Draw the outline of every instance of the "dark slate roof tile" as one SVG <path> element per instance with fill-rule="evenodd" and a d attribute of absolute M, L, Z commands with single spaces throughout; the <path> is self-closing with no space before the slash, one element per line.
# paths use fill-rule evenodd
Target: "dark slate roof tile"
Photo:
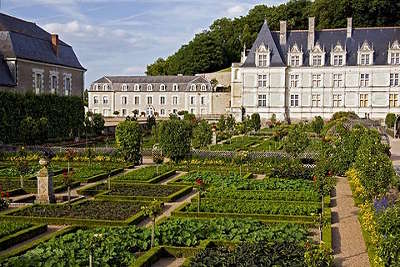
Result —
<path fill-rule="evenodd" d="M 188 83 L 192 82 L 201 83 L 208 83 L 208 81 L 204 78 L 200 76 L 105 76 L 95 81 L 94 83 L 107 83 L 110 81 L 113 83 L 168 83 Z"/>
<path fill-rule="evenodd" d="M 1 55 L 0 56 L 0 86 L 14 86 L 16 85 L 12 77 L 8 67 L 6 63 L 3 59 Z"/>

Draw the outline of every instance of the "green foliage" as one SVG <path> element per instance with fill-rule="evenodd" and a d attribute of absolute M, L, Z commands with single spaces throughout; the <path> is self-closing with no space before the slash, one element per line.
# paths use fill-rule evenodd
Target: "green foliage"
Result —
<path fill-rule="evenodd" d="M 325 196 L 329 196 L 336 184 L 335 178 L 333 177 L 333 173 L 331 169 L 331 162 L 325 158 L 323 157 L 318 160 L 316 165 L 314 169 L 314 177 L 313 175 L 315 186 L 318 190 L 320 194 Z"/>
<path fill-rule="evenodd" d="M 158 166 L 150 166 L 143 168 L 138 169 L 116 177 L 116 180 L 120 180 L 127 181 L 131 180 L 134 181 L 147 181 L 158 176 L 167 172 L 173 170 L 173 167 L 168 165 L 162 165 Z"/>
<path fill-rule="evenodd" d="M 92 118 L 93 126 L 93 130 L 96 135 L 101 135 L 102 131 L 104 128 L 104 126 L 105 122 L 103 116 L 101 114 L 95 113 L 97 114 L 93 114 Z"/>
<path fill-rule="evenodd" d="M 323 128 L 324 124 L 324 122 L 321 116 L 316 116 L 318 117 L 315 117 L 311 123 L 311 127 L 312 131 L 318 134 L 320 134 Z"/>
<path fill-rule="evenodd" d="M 191 127 L 190 123 L 184 120 L 170 119 L 161 123 L 160 128 L 160 146 L 162 150 L 164 155 L 170 158 L 175 162 L 182 160 L 190 152 L 191 134 Z"/>
<path fill-rule="evenodd" d="M 304 255 L 305 265 L 308 267 L 328 267 L 333 266 L 333 251 L 328 246 L 323 243 L 318 244 L 320 245 L 312 245 L 308 244 L 308 248 Z"/>
<path fill-rule="evenodd" d="M 125 121 L 119 123 L 116 128 L 116 134 L 115 132 L 116 142 L 118 147 L 125 160 L 137 164 L 141 161 L 142 132 L 141 128 L 138 122 L 134 121 Z"/>
<path fill-rule="evenodd" d="M 21 230 L 26 229 L 32 226 L 33 225 L 29 223 L 13 222 L 1 222 L 0 225 L 0 238 L 13 234 Z"/>
<path fill-rule="evenodd" d="M 337 120 L 344 118 L 355 119 L 359 119 L 358 115 L 354 114 L 356 113 L 352 111 L 350 112 L 341 111 L 339 112 L 334 113 L 331 119 L 332 121 Z"/>
<path fill-rule="evenodd" d="M 298 157 L 300 153 L 304 152 L 310 142 L 310 140 L 307 134 L 306 134 L 304 130 L 304 126 L 300 125 L 296 125 L 296 126 L 289 130 L 289 132 L 287 136 L 284 140 L 284 142 L 283 147 L 285 151 L 294 157 Z"/>
<path fill-rule="evenodd" d="M 192 146 L 195 148 L 199 148 L 206 147 L 211 143 L 212 139 L 212 131 L 211 127 L 206 120 L 201 120 L 198 124 L 193 130 L 192 142 Z"/>
<path fill-rule="evenodd" d="M 261 127 L 261 123 L 260 116 L 258 113 L 253 113 L 251 116 L 252 127 L 255 131 L 259 131 Z"/>
<path fill-rule="evenodd" d="M 386 126 L 389 128 L 393 128 L 396 120 L 396 115 L 393 113 L 389 113 L 386 115 L 385 122 Z"/>
<path fill-rule="evenodd" d="M 8 143 L 29 141 L 30 144 L 33 141 L 41 142 L 48 138 L 67 138 L 71 135 L 78 136 L 78 131 L 82 128 L 84 119 L 84 107 L 82 99 L 78 97 L 71 97 L 52 95 L 19 94 L 6 92 L 0 92 L 0 140 L 4 143 Z"/>

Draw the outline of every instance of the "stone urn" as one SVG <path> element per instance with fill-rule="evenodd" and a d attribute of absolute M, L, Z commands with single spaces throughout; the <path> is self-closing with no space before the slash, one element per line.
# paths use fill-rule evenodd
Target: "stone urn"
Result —
<path fill-rule="evenodd" d="M 41 167 L 41 168 L 38 173 L 37 178 L 37 182 L 38 190 L 36 202 L 42 204 L 56 203 L 53 188 L 53 179 L 52 181 L 53 173 L 47 169 L 50 162 L 47 158 L 40 158 L 39 163 Z"/>

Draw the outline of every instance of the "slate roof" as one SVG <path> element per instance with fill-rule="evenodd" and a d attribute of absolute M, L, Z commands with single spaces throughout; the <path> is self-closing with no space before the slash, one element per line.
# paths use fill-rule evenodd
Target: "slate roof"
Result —
<path fill-rule="evenodd" d="M 357 65 L 357 53 L 360 46 L 366 41 L 373 46 L 374 52 L 374 65 L 386 65 L 389 43 L 393 43 L 396 39 L 400 41 L 400 27 L 376 27 L 372 28 L 353 28 L 352 34 L 352 38 L 347 38 L 347 29 L 332 29 L 315 31 L 315 43 L 318 43 L 325 48 L 326 56 L 325 65 L 330 66 L 330 52 L 336 45 L 339 42 L 346 47 L 347 53 L 346 65 L 354 66 Z M 303 49 L 303 66 L 309 66 L 309 51 L 307 50 L 308 34 L 308 30 L 287 31 L 287 38 L 286 45 L 280 45 L 279 40 L 280 31 L 275 31 L 271 32 L 267 23 L 264 23 L 248 55 L 246 60 L 242 66 L 245 67 L 255 67 L 255 51 L 262 42 L 272 50 L 271 62 L 270 67 L 287 65 L 287 58 L 289 47 L 291 47 L 296 43 L 298 47 Z M 281 55 L 278 58 L 277 54 Z"/>
<path fill-rule="evenodd" d="M 85 70 L 80 63 L 75 54 L 71 46 L 60 40 L 59 41 L 58 55 L 55 54 L 51 45 L 51 34 L 47 32 L 40 27 L 33 23 L 29 22 L 13 17 L 0 13 L 0 51 L 4 56 L 5 58 L 12 57 L 47 63 L 69 67 Z"/>
<path fill-rule="evenodd" d="M 0 53 L 0 86 L 14 86 L 16 85 L 12 77 L 8 67 L 6 63 L 3 59 L 2 55 Z"/>
<path fill-rule="evenodd" d="M 132 83 L 136 83 L 138 84 L 143 83 L 147 83 L 151 84 L 156 83 L 189 83 L 193 82 L 200 83 L 209 83 L 206 79 L 200 76 L 105 76 L 93 82 L 94 83 L 109 83 L 110 81 L 113 83 L 125 83 L 127 84 Z"/>

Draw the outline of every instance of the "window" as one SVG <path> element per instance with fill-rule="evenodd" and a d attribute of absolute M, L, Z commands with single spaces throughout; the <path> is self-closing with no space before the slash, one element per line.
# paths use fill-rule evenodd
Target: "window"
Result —
<path fill-rule="evenodd" d="M 202 84 L 201 87 L 201 91 L 206 91 L 207 89 L 206 85 L 204 84 Z"/>
<path fill-rule="evenodd" d="M 109 116 L 110 112 L 110 110 L 108 109 L 103 109 L 103 116 Z"/>
<path fill-rule="evenodd" d="M 312 94 L 312 107 L 320 107 L 321 105 L 321 98 L 320 94 Z"/>
<path fill-rule="evenodd" d="M 55 75 L 51 75 L 50 78 L 50 85 L 51 93 L 53 93 L 53 94 L 57 92 L 58 86 L 58 77 Z"/>
<path fill-rule="evenodd" d="M 291 94 L 290 97 L 290 106 L 293 107 L 298 107 L 299 105 L 299 95 L 297 94 Z"/>
<path fill-rule="evenodd" d="M 121 104 L 123 105 L 127 105 L 127 97 L 126 96 L 122 96 L 121 99 Z"/>
<path fill-rule="evenodd" d="M 361 87 L 365 87 L 369 86 L 369 74 L 365 73 L 361 73 L 363 74 L 360 74 L 360 85 Z"/>
<path fill-rule="evenodd" d="M 93 104 L 98 104 L 99 102 L 98 96 L 94 96 L 93 99 Z"/>
<path fill-rule="evenodd" d="M 258 75 L 258 86 L 261 87 L 267 87 L 267 75 Z"/>
<path fill-rule="evenodd" d="M 172 113 L 173 111 L 173 114 L 177 114 L 177 109 L 173 109 Z"/>
<path fill-rule="evenodd" d="M 177 105 L 178 103 L 178 97 L 177 96 L 173 96 L 172 99 L 172 103 L 173 105 Z"/>
<path fill-rule="evenodd" d="M 343 87 L 343 74 L 333 74 L 333 87 L 337 88 L 339 87 Z"/>
<path fill-rule="evenodd" d="M 151 96 L 147 96 L 147 103 L 148 105 L 152 105 L 153 103 L 153 97 Z"/>
<path fill-rule="evenodd" d="M 291 55 L 290 60 L 290 64 L 292 67 L 296 67 L 300 66 L 300 56 L 298 55 Z"/>
<path fill-rule="evenodd" d="M 371 55 L 367 54 L 362 53 L 364 54 L 360 54 L 361 58 L 360 61 L 360 65 L 370 65 L 370 56 Z"/>
<path fill-rule="evenodd" d="M 68 96 L 72 95 L 71 94 L 71 77 L 65 77 L 64 84 L 65 95 Z"/>
<path fill-rule="evenodd" d="M 391 93 L 390 95 L 389 93 L 389 107 L 398 107 L 398 94 Z"/>
<path fill-rule="evenodd" d="M 291 74 L 290 77 L 290 86 L 293 88 L 295 88 L 299 86 L 299 75 L 297 74 Z"/>
<path fill-rule="evenodd" d="M 134 91 L 140 91 L 140 85 L 139 84 L 135 84 L 134 87 Z"/>
<path fill-rule="evenodd" d="M 166 86 L 163 84 L 161 84 L 160 87 L 160 91 L 165 91 L 166 90 Z"/>
<path fill-rule="evenodd" d="M 128 89 L 128 85 L 124 84 L 122 86 L 122 91 L 127 91 Z"/>
<path fill-rule="evenodd" d="M 165 109 L 160 109 L 160 115 L 165 115 Z"/>
<path fill-rule="evenodd" d="M 190 99 L 190 105 L 195 105 L 196 99 L 195 101 L 195 96 L 191 96 Z"/>
<path fill-rule="evenodd" d="M 134 103 L 135 105 L 139 105 L 140 103 L 140 97 L 138 96 L 134 96 Z"/>
<path fill-rule="evenodd" d="M 393 87 L 399 86 L 399 74 L 397 73 L 391 73 L 390 76 L 390 86 Z"/>
<path fill-rule="evenodd" d="M 147 91 L 152 91 L 153 88 L 151 84 L 148 84 L 147 87 Z"/>
<path fill-rule="evenodd" d="M 174 84 L 173 87 L 173 91 L 178 91 L 179 89 L 179 88 L 178 84 Z"/>
<path fill-rule="evenodd" d="M 360 94 L 360 107 L 368 107 L 368 94 Z"/>
<path fill-rule="evenodd" d="M 258 66 L 261 67 L 267 67 L 268 65 L 268 55 L 266 54 L 259 54 L 258 57 Z"/>
<path fill-rule="evenodd" d="M 41 73 L 36 73 L 34 74 L 35 80 L 34 85 L 36 94 L 39 94 L 43 92 L 43 74 Z"/>
<path fill-rule="evenodd" d="M 127 114 L 127 110 L 126 109 L 122 109 L 121 112 L 122 116 L 126 116 Z"/>
<path fill-rule="evenodd" d="M 192 84 L 190 88 L 190 91 L 196 91 L 196 85 L 194 84 Z"/>
<path fill-rule="evenodd" d="M 103 91 L 108 91 L 110 88 L 109 84 L 104 84 L 103 87 Z"/>
<path fill-rule="evenodd" d="M 391 64 L 394 65 L 399 65 L 400 63 L 400 52 L 392 52 L 391 55 Z"/>
<path fill-rule="evenodd" d="M 166 97 L 164 96 L 160 96 L 160 105 L 165 105 L 166 101 Z"/>
<path fill-rule="evenodd" d="M 103 104 L 107 105 L 109 101 L 108 100 L 108 96 L 103 96 Z"/>
<path fill-rule="evenodd" d="M 320 55 L 313 55 L 312 58 L 312 65 L 315 66 L 322 66 L 322 56 Z"/>
<path fill-rule="evenodd" d="M 342 66 L 343 64 L 343 55 L 334 55 L 333 61 L 333 65 L 336 66 Z"/>
<path fill-rule="evenodd" d="M 207 97 L 203 96 L 202 96 L 200 100 L 201 100 L 201 105 L 205 105 L 206 103 L 205 98 Z"/>
<path fill-rule="evenodd" d="M 195 113 L 195 109 L 193 108 L 191 108 L 190 111 L 191 114 L 194 114 Z"/>
<path fill-rule="evenodd" d="M 94 84 L 93 86 L 93 90 L 96 91 L 98 91 L 100 87 L 100 85 L 98 84 Z"/>
<path fill-rule="evenodd" d="M 267 97 L 266 94 L 262 94 L 258 95 L 258 106 L 261 107 L 266 107 L 267 105 L 267 99 L 266 101 Z"/>
<path fill-rule="evenodd" d="M 333 107 L 341 107 L 342 105 L 342 95 L 340 94 L 333 94 Z"/>
<path fill-rule="evenodd" d="M 322 75 L 320 74 L 313 74 L 312 77 L 312 87 L 313 87 L 317 88 L 322 87 Z"/>

